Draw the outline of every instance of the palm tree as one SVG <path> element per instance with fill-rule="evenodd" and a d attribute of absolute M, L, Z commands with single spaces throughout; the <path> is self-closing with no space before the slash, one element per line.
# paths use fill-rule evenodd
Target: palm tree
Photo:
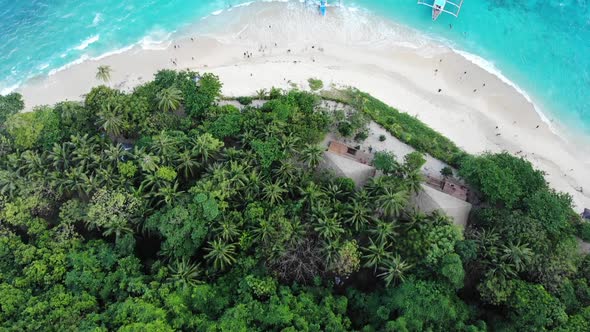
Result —
<path fill-rule="evenodd" d="M 314 229 L 318 234 L 322 238 L 327 241 L 334 239 L 341 234 L 346 233 L 340 222 L 337 213 L 334 213 L 329 216 L 323 211 L 319 213 L 319 216 L 316 216 L 316 220 Z"/>
<path fill-rule="evenodd" d="M 496 260 L 496 258 L 499 254 L 498 242 L 500 241 L 500 234 L 493 228 L 487 229 L 475 230 L 471 231 L 471 236 L 475 241 L 479 250 L 477 251 L 485 257 L 480 257 L 483 259 L 483 263 L 489 263 L 488 260 Z"/>
<path fill-rule="evenodd" d="M 244 129 L 239 135 L 240 141 L 243 146 L 246 147 L 253 141 L 259 138 L 258 136 L 258 132 L 256 130 L 250 129 Z"/>
<path fill-rule="evenodd" d="M 504 262 L 500 262 L 490 267 L 487 271 L 485 275 L 486 278 L 497 278 L 501 280 L 505 280 L 508 278 L 516 278 L 518 275 L 516 268 L 513 263 Z"/>
<path fill-rule="evenodd" d="M 234 221 L 229 218 L 224 218 L 219 221 L 217 226 L 213 230 L 217 237 L 221 238 L 224 241 L 231 241 L 239 237 L 241 233 L 239 228 Z"/>
<path fill-rule="evenodd" d="M 362 202 L 355 200 L 351 204 L 347 205 L 347 209 L 344 214 L 345 222 L 353 227 L 356 232 L 364 229 L 372 220 L 372 216 L 370 211 L 366 204 Z"/>
<path fill-rule="evenodd" d="M 404 180 L 404 183 L 407 190 L 411 193 L 415 193 L 415 194 L 419 193 L 422 189 L 421 185 L 424 181 L 424 177 L 423 176 L 420 172 L 419 170 L 411 172 Z"/>
<path fill-rule="evenodd" d="M 66 187 L 66 180 L 64 176 L 64 172 L 60 171 L 53 171 L 48 173 L 47 179 L 50 185 L 50 187 L 54 189 L 60 196 L 63 195 L 66 190 L 65 185 Z M 1 187 L 2 189 L 1 170 L 0 173 L 0 193 L 2 193 Z"/>
<path fill-rule="evenodd" d="M 204 257 L 210 261 L 213 261 L 214 268 L 220 271 L 224 270 L 231 265 L 236 262 L 235 254 L 235 244 L 231 243 L 230 244 L 226 243 L 220 239 L 216 239 L 209 242 L 209 247 L 206 249 L 209 253 Z"/>
<path fill-rule="evenodd" d="M 260 220 L 257 224 L 253 226 L 252 231 L 255 240 L 256 240 L 260 243 L 265 244 L 269 243 L 273 236 L 275 231 L 271 224 L 272 223 L 267 220 Z"/>
<path fill-rule="evenodd" d="M 339 202 L 339 198 L 341 197 L 342 193 L 340 186 L 334 183 L 329 184 L 323 188 L 323 190 L 332 202 Z"/>
<path fill-rule="evenodd" d="M 98 115 L 97 125 L 101 128 L 111 137 L 115 137 L 119 136 L 123 132 L 124 126 L 124 121 L 122 117 L 119 113 L 120 105 L 113 106 L 109 102 L 103 105 L 101 110 Z"/>
<path fill-rule="evenodd" d="M 173 86 L 168 88 L 163 89 L 157 93 L 156 97 L 159 109 L 164 112 L 173 111 L 177 110 L 183 100 L 182 91 Z"/>
<path fill-rule="evenodd" d="M 452 218 L 447 215 L 439 210 L 434 210 L 427 218 L 428 220 L 432 225 L 441 226 L 453 224 L 453 222 Z"/>
<path fill-rule="evenodd" d="M 87 134 L 82 136 L 77 135 L 71 137 L 71 146 L 73 147 L 71 159 L 78 167 L 82 167 L 84 170 L 88 170 L 96 166 L 98 161 L 100 160 L 100 156 L 95 153 L 100 147 L 97 143 L 95 137 L 89 137 Z"/>
<path fill-rule="evenodd" d="M 365 259 L 364 267 L 372 268 L 375 272 L 379 266 L 380 266 L 387 260 L 391 258 L 391 254 L 388 249 L 389 249 L 389 245 L 384 242 L 379 242 L 375 243 L 372 239 L 369 239 L 370 245 L 363 249 L 366 253 L 363 257 L 364 261 Z"/>
<path fill-rule="evenodd" d="M 290 159 L 286 159 L 281 161 L 280 162 L 280 166 L 272 171 L 277 175 L 278 180 L 288 185 L 289 187 L 296 182 L 299 177 L 299 170 L 296 166 Z"/>
<path fill-rule="evenodd" d="M 338 259 L 339 255 L 339 251 L 342 247 L 340 242 L 337 240 L 324 240 L 322 244 L 322 253 L 325 263 L 326 266 L 329 267 L 333 265 Z"/>
<path fill-rule="evenodd" d="M 0 194 L 7 195 L 11 197 L 16 193 L 22 182 L 20 177 L 14 172 L 0 169 Z"/>
<path fill-rule="evenodd" d="M 322 161 L 324 149 L 321 146 L 309 144 L 306 144 L 304 148 L 301 152 L 300 158 L 306 165 L 312 169 L 315 169 L 320 163 Z"/>
<path fill-rule="evenodd" d="M 382 194 L 386 188 L 390 186 L 388 177 L 386 176 L 380 176 L 378 177 L 374 177 L 369 180 L 365 187 L 367 192 L 368 196 L 375 197 L 376 197 Z"/>
<path fill-rule="evenodd" d="M 94 181 L 79 167 L 70 169 L 65 173 L 66 177 L 64 181 L 64 187 L 71 193 L 77 193 L 79 196 L 84 197 L 94 189 L 95 189 Z"/>
<path fill-rule="evenodd" d="M 109 237 L 107 236 L 115 235 L 116 241 L 120 239 L 122 235 L 129 234 L 133 234 L 133 229 L 128 226 L 127 220 L 120 218 L 116 218 L 107 224 L 104 228 L 103 235 Z"/>
<path fill-rule="evenodd" d="M 67 143 L 63 143 L 60 145 L 55 143 L 52 149 L 49 153 L 48 158 L 54 168 L 59 171 L 63 171 L 69 168 L 70 163 L 71 159 L 71 153 L 70 148 L 71 144 Z"/>
<path fill-rule="evenodd" d="M 107 82 L 109 82 L 111 78 L 111 74 L 112 70 L 110 66 L 106 65 L 102 65 L 97 68 L 96 78 L 106 83 Z"/>
<path fill-rule="evenodd" d="M 203 163 L 207 163 L 209 158 L 213 157 L 223 146 L 223 142 L 219 141 L 210 134 L 206 133 L 190 139 L 189 143 L 191 147 L 191 151 L 197 155 L 200 156 Z"/>
<path fill-rule="evenodd" d="M 167 205 L 171 205 L 179 199 L 185 191 L 178 190 L 178 183 L 177 181 L 173 184 L 166 182 L 164 186 L 160 188 L 157 193 L 155 193 L 154 197 L 156 200 L 156 206 Z"/>
<path fill-rule="evenodd" d="M 105 166 L 107 167 L 101 167 L 96 170 L 95 173 L 97 180 L 98 185 L 101 187 L 112 188 L 116 187 L 116 184 L 118 184 L 118 182 L 115 175 L 116 174 L 113 168 L 113 166 L 109 165 Z"/>
<path fill-rule="evenodd" d="M 199 161 L 197 159 L 195 154 L 188 150 L 186 150 L 177 155 L 175 160 L 176 166 L 177 164 L 177 169 L 179 173 L 183 174 L 185 179 L 189 179 L 189 176 L 194 176 L 194 172 L 196 168 L 200 165 Z"/>
<path fill-rule="evenodd" d="M 525 270 L 526 266 L 530 263 L 532 259 L 534 254 L 532 250 L 530 249 L 526 243 L 523 244 L 519 241 L 515 243 L 511 242 L 507 245 L 502 245 L 501 249 L 501 257 L 503 261 L 513 264 L 517 272 L 521 272 Z"/>
<path fill-rule="evenodd" d="M 193 286 L 204 283 L 198 279 L 202 273 L 200 266 L 200 264 L 191 263 L 189 259 L 183 257 L 181 260 L 177 259 L 168 267 L 170 272 L 169 280 L 174 282 L 178 282 L 186 286 Z"/>
<path fill-rule="evenodd" d="M 354 201 L 358 202 L 362 204 L 367 204 L 370 202 L 370 198 L 369 194 L 366 190 L 362 189 L 357 191 L 356 191 L 354 195 Z"/>
<path fill-rule="evenodd" d="M 207 168 L 207 170 L 203 175 L 204 178 L 211 178 L 214 182 L 223 183 L 227 178 L 227 170 L 221 162 L 215 162 L 217 163 L 210 164 Z"/>
<path fill-rule="evenodd" d="M 377 197 L 377 203 L 379 207 L 383 212 L 384 215 L 390 217 L 394 217 L 398 216 L 403 208 L 407 205 L 408 201 L 408 194 L 406 190 L 395 191 L 391 188 L 385 188 L 382 194 Z"/>
<path fill-rule="evenodd" d="M 179 138 L 164 131 L 161 132 L 161 133 L 153 137 L 152 143 L 150 147 L 152 152 L 161 157 L 162 161 L 166 163 L 174 159 L 178 152 L 181 142 Z"/>
<path fill-rule="evenodd" d="M 395 229 L 398 227 L 397 222 L 393 221 L 392 222 L 388 221 L 378 220 L 375 226 L 370 228 L 368 232 L 371 236 L 373 238 L 379 243 L 389 243 L 393 242 L 398 234 Z"/>
<path fill-rule="evenodd" d="M 115 167 L 127 157 L 128 155 L 127 151 L 124 148 L 120 143 L 115 144 L 117 145 L 108 145 L 106 149 L 103 151 L 104 157 L 103 159 L 110 163 L 113 167 Z"/>
<path fill-rule="evenodd" d="M 321 189 L 315 182 L 311 181 L 304 187 L 298 187 L 302 197 L 301 200 L 307 207 L 312 207 L 318 204 L 325 197 L 325 193 Z"/>
<path fill-rule="evenodd" d="M 307 235 L 307 231 L 308 229 L 307 224 L 303 223 L 302 223 L 300 219 L 296 217 L 292 220 L 291 221 L 291 236 L 289 239 L 289 243 L 292 245 L 299 243 L 305 239 Z"/>
<path fill-rule="evenodd" d="M 231 160 L 228 166 L 226 163 L 226 168 L 229 168 L 226 174 L 227 178 L 228 186 L 233 189 L 238 190 L 242 189 L 245 185 L 248 180 L 247 173 L 246 173 L 248 166 L 247 166 L 240 162 Z"/>
<path fill-rule="evenodd" d="M 293 134 L 288 134 L 290 135 L 283 136 L 281 140 L 280 141 L 281 148 L 286 154 L 291 155 L 297 152 L 296 148 L 298 143 L 302 140 L 301 139 Z"/>
<path fill-rule="evenodd" d="M 262 133 L 262 137 L 267 139 L 274 138 L 280 134 L 282 132 L 284 132 L 284 129 L 280 126 L 278 122 L 272 122 L 267 124 L 263 127 L 261 131 Z"/>
<path fill-rule="evenodd" d="M 145 190 L 147 191 L 156 192 L 160 190 L 158 189 L 165 187 L 168 182 L 162 178 L 158 177 L 156 172 L 152 172 L 145 175 L 144 179 L 141 183 L 140 187 Z"/>
<path fill-rule="evenodd" d="M 429 222 L 429 217 L 424 213 L 417 209 L 410 209 L 412 210 L 406 212 L 407 225 L 410 229 L 411 228 L 415 227 L 420 228 L 424 227 L 426 225 L 431 225 Z"/>
<path fill-rule="evenodd" d="M 244 181 L 244 185 L 245 201 L 255 201 L 258 196 L 260 192 L 260 189 L 262 185 L 262 178 L 260 172 L 256 169 L 251 169 L 249 173 L 246 176 L 246 180 Z"/>
<path fill-rule="evenodd" d="M 20 154 L 20 160 L 21 164 L 18 170 L 18 174 L 26 178 L 35 173 L 40 172 L 46 170 L 45 163 L 45 156 L 40 154 L 34 150 L 27 150 Z"/>
<path fill-rule="evenodd" d="M 267 97 L 267 90 L 265 89 L 261 89 L 256 91 L 257 98 L 261 100 L 265 100 Z"/>
<path fill-rule="evenodd" d="M 389 259 L 384 262 L 384 266 L 379 269 L 384 271 L 377 276 L 383 278 L 387 286 L 393 283 L 402 282 L 405 280 L 406 273 L 411 267 L 411 265 L 402 260 L 398 254 Z"/>
<path fill-rule="evenodd" d="M 135 158 L 138 162 L 143 172 L 155 172 L 160 164 L 160 158 L 152 154 L 148 153 L 142 148 L 136 148 L 134 152 Z"/>
<path fill-rule="evenodd" d="M 263 195 L 264 199 L 268 200 L 271 205 L 274 205 L 283 201 L 283 199 L 282 195 L 288 191 L 277 181 L 273 182 L 275 183 L 266 183 L 263 189 Z"/>

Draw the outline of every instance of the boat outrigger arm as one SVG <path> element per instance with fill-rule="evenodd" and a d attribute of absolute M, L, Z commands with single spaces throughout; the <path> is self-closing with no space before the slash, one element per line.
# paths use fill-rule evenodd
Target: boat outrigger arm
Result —
<path fill-rule="evenodd" d="M 463 0 L 452 0 L 454 1 L 446 0 L 418 0 L 418 4 L 424 5 L 432 8 L 432 17 L 433 21 L 436 20 L 441 13 L 446 13 L 451 15 L 455 17 L 458 17 L 461 7 L 463 3 Z"/>

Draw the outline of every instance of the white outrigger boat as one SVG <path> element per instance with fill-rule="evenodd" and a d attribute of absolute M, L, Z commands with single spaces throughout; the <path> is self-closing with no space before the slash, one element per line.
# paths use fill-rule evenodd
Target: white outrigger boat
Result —
<path fill-rule="evenodd" d="M 451 15 L 455 17 L 458 17 L 461 7 L 463 3 L 463 0 L 458 0 L 455 2 L 448 0 L 418 0 L 418 4 L 424 5 L 432 8 L 432 21 L 436 20 L 441 13 L 446 13 Z"/>

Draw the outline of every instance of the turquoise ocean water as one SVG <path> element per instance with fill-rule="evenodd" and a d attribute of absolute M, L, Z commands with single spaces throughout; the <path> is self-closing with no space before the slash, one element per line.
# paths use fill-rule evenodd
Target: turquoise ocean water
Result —
<path fill-rule="evenodd" d="M 416 0 L 343 0 L 344 5 L 364 8 L 379 15 L 419 30 L 458 49 L 487 60 L 483 65 L 497 69 L 528 93 L 549 119 L 555 119 L 590 135 L 590 0 L 465 0 L 459 19 L 443 14 L 436 23 L 431 21 L 429 8 L 416 5 Z M 0 92 L 5 93 L 29 79 L 50 74 L 69 64 L 123 50 L 138 43 L 148 48 L 154 42 L 170 38 L 170 34 L 215 11 L 239 4 L 245 0 L 19 0 L 0 0 Z"/>

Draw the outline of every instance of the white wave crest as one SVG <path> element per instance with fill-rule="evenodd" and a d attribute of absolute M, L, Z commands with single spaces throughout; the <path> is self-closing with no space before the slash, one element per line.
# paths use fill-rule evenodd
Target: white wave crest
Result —
<path fill-rule="evenodd" d="M 94 61 L 103 59 L 104 58 L 114 55 L 123 53 L 128 51 L 134 48 L 136 44 L 132 44 L 109 52 L 104 53 L 98 56 L 89 58 L 90 60 L 94 60 Z"/>
<path fill-rule="evenodd" d="M 50 70 L 47 76 L 51 76 L 55 74 L 60 71 L 67 69 L 77 64 L 80 64 L 89 59 L 91 58 L 86 54 L 85 54 L 73 61 L 58 68 Z"/>
<path fill-rule="evenodd" d="M 87 48 L 90 45 L 96 42 L 100 39 L 100 35 L 93 35 L 85 40 L 79 45 L 74 48 L 74 49 L 79 50 L 83 50 Z"/>
<path fill-rule="evenodd" d="M 168 48 L 171 43 L 170 38 L 174 32 L 168 32 L 158 29 L 153 31 L 139 41 L 138 44 L 142 49 L 151 50 L 163 50 Z"/>
<path fill-rule="evenodd" d="M 453 51 L 479 67 L 494 75 L 502 81 L 513 88 L 525 98 L 529 102 L 532 104 L 534 109 L 539 116 L 543 122 L 545 122 L 553 133 L 560 136 L 558 132 L 554 127 L 551 121 L 547 117 L 534 102 L 525 90 L 524 90 L 514 82 L 509 79 L 503 74 L 501 70 L 496 67 L 492 62 L 485 59 L 479 56 L 465 51 L 453 49 Z"/>
<path fill-rule="evenodd" d="M 102 23 L 102 17 L 101 13 L 96 13 L 92 22 L 92 26 L 97 26 L 101 21 Z"/>
<path fill-rule="evenodd" d="M 15 84 L 14 85 L 3 88 L 0 91 L 0 95 L 5 95 L 9 94 L 13 92 L 20 87 L 21 83 L 20 82 Z"/>

